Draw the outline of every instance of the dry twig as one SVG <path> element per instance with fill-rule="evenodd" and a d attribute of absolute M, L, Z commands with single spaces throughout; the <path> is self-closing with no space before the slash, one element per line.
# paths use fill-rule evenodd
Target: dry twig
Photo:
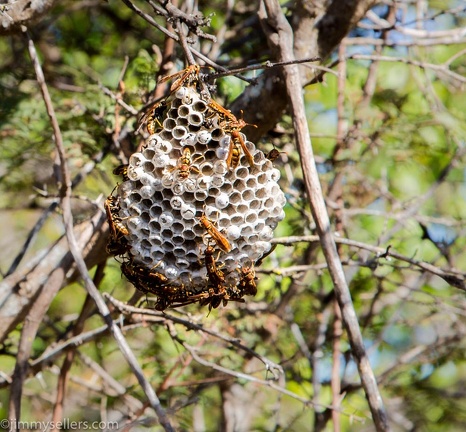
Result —
<path fill-rule="evenodd" d="M 297 66 L 291 65 L 284 69 L 284 74 L 289 102 L 291 109 L 298 148 L 307 192 L 320 240 L 333 282 L 336 296 L 342 312 L 342 316 L 362 382 L 377 430 L 382 431 L 390 430 L 383 402 L 378 389 L 376 380 L 367 356 L 351 297 L 330 228 L 330 222 L 328 217 L 317 171 L 313 157 L 311 142 L 308 130 L 301 89 L 299 73 Z M 293 61 L 293 38 L 292 31 L 278 3 L 273 0 L 263 0 L 259 13 L 266 33 L 280 61 Z"/>

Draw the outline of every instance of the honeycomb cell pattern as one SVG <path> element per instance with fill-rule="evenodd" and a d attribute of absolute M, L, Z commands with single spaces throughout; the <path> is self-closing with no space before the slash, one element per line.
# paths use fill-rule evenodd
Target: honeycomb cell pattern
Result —
<path fill-rule="evenodd" d="M 158 295 L 157 309 L 197 302 L 215 307 L 230 300 L 242 301 L 243 295 L 255 295 L 254 263 L 270 252 L 274 228 L 284 217 L 285 196 L 278 184 L 280 173 L 269 159 L 237 128 L 232 128 L 224 113 L 217 111 L 218 104 L 202 96 L 194 84 L 183 82 L 172 86 L 172 94 L 155 109 L 156 118 L 152 118 L 148 130 L 152 132 L 139 152 L 132 154 L 127 168 L 117 167 L 124 180 L 116 189 L 116 196 L 109 196 L 113 210 L 118 202 L 119 212 L 111 212 L 119 226 L 124 224 L 124 253 L 124 274 L 138 289 Z M 147 273 L 157 278 L 150 289 Z M 246 124 L 240 119 L 241 126 Z"/>

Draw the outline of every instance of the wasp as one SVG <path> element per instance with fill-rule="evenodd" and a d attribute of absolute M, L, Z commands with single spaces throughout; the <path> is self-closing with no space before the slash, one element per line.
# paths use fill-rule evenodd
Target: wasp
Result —
<path fill-rule="evenodd" d="M 257 287 L 256 282 L 257 278 L 255 276 L 255 272 L 253 268 L 245 266 L 241 268 L 240 275 L 240 280 L 238 284 L 238 289 L 245 294 L 254 296 L 257 292 Z"/>
<path fill-rule="evenodd" d="M 205 228 L 208 233 L 216 243 L 220 249 L 227 253 L 231 251 L 231 246 L 229 242 L 226 237 L 222 234 L 220 232 L 206 216 L 202 215 L 199 219 L 200 224 Z"/>
<path fill-rule="evenodd" d="M 224 123 L 228 123 L 227 122 L 240 130 L 248 124 L 242 119 L 238 120 L 234 114 L 229 110 L 226 109 L 214 100 L 212 99 L 208 102 L 208 107 L 222 119 Z"/>
<path fill-rule="evenodd" d="M 146 123 L 147 130 L 150 135 L 154 134 L 163 128 L 163 117 L 167 107 L 165 100 L 162 100 L 154 105 L 149 112 L 147 116 Z"/>
<path fill-rule="evenodd" d="M 122 272 L 127 279 L 139 290 L 145 293 L 151 292 L 151 290 L 147 289 L 143 281 L 141 281 L 130 262 L 123 262 L 121 266 L 121 268 Z"/>
<path fill-rule="evenodd" d="M 159 296 L 154 308 L 161 311 L 169 307 L 175 308 L 183 306 L 204 300 L 208 297 L 208 293 L 204 292 L 196 294 L 190 291 L 187 291 L 183 285 L 183 290 L 177 295 L 169 297 L 163 297 Z"/>
<path fill-rule="evenodd" d="M 118 239 L 114 239 L 111 235 L 107 243 L 106 248 L 107 253 L 112 256 L 118 256 L 123 255 L 130 250 L 131 247 L 128 242 L 126 238 L 122 237 Z"/>
<path fill-rule="evenodd" d="M 177 293 L 178 287 L 169 285 L 169 279 L 162 274 L 138 265 L 134 265 L 133 261 L 123 262 L 121 266 L 122 272 L 129 281 L 139 290 L 145 293 L 151 293 L 160 296 L 167 294 L 170 296 L 170 294 Z"/>
<path fill-rule="evenodd" d="M 244 142 L 238 132 L 234 130 L 234 136 L 232 132 L 232 139 L 229 150 L 226 162 L 228 167 L 232 168 L 236 168 L 238 166 L 241 154 L 241 148 L 244 152 L 245 147 L 243 147 Z M 253 168 L 254 164 L 252 157 L 246 148 L 247 153 L 245 152 L 249 165 Z"/>
<path fill-rule="evenodd" d="M 140 291 L 146 294 L 153 294 L 157 296 L 157 300 L 155 304 L 155 309 L 161 311 L 169 307 L 179 307 L 201 301 L 209 297 L 209 293 L 205 292 L 195 293 L 187 288 L 183 283 L 177 284 L 170 283 L 169 279 L 164 275 L 158 272 L 140 265 L 136 265 L 131 261 L 123 262 L 121 268 L 126 278 Z"/>
<path fill-rule="evenodd" d="M 218 296 L 210 296 L 208 297 L 200 300 L 200 305 L 203 306 L 209 305 L 209 311 L 213 308 L 217 308 L 221 303 L 223 299 L 223 302 L 224 306 L 226 305 L 228 301 L 229 300 L 224 297 Z"/>
<path fill-rule="evenodd" d="M 201 306 L 209 305 L 209 310 L 217 308 L 223 301 L 223 306 L 227 305 L 228 301 L 233 301 L 240 302 L 244 303 L 244 299 L 240 296 L 244 294 L 235 293 L 229 290 L 216 294 L 209 293 L 209 296 L 203 299 L 199 300 Z"/>
<path fill-rule="evenodd" d="M 191 152 L 188 148 L 184 148 L 181 156 L 178 160 L 178 165 L 169 171 L 178 170 L 178 175 L 180 179 L 184 180 L 188 178 L 191 171 L 201 174 L 199 170 L 196 167 L 192 166 L 193 161 L 191 156 Z M 195 159 L 197 160 L 203 156 L 201 156 Z"/>
<path fill-rule="evenodd" d="M 230 168 L 234 168 L 238 165 L 240 158 L 241 150 L 243 151 L 250 166 L 254 168 L 254 160 L 252 155 L 248 149 L 240 133 L 242 128 L 248 125 L 256 127 L 258 126 L 246 123 L 243 118 L 238 120 L 235 115 L 213 100 L 211 99 L 208 104 L 209 108 L 221 118 L 222 120 L 219 125 L 225 132 L 230 134 L 231 138 L 231 142 L 229 152 L 227 159 L 227 166 Z"/>
<path fill-rule="evenodd" d="M 127 268 L 131 271 L 132 275 L 136 277 L 141 281 L 147 284 L 152 285 L 157 287 L 161 287 L 169 283 L 169 279 L 164 275 L 160 273 L 150 269 L 148 269 L 140 265 L 135 265 L 131 262 L 127 262 L 129 263 L 125 263 Z"/>
<path fill-rule="evenodd" d="M 139 120 L 139 124 L 138 131 L 145 122 L 147 130 L 150 135 L 155 134 L 163 128 L 162 122 L 163 123 L 165 111 L 166 111 L 168 106 L 165 99 L 157 101 L 148 108 Z"/>
<path fill-rule="evenodd" d="M 111 195 L 106 200 L 104 204 L 110 231 L 110 238 L 106 247 L 107 252 L 111 255 L 121 255 L 127 252 L 130 247 L 125 237 L 129 234 L 128 230 L 123 224 L 119 214 L 119 209 L 118 198 Z"/>
<path fill-rule="evenodd" d="M 121 164 L 114 169 L 113 172 L 114 175 L 121 175 L 123 181 L 127 181 L 129 180 L 128 173 L 128 164 Z"/>
<path fill-rule="evenodd" d="M 243 151 L 250 167 L 253 168 L 254 166 L 254 160 L 252 155 L 248 149 L 238 129 L 233 129 L 229 131 L 225 130 L 231 134 L 232 141 L 230 145 L 229 154 L 227 158 L 227 165 L 231 168 L 236 168 L 239 162 L 240 156 L 240 148 Z"/>
<path fill-rule="evenodd" d="M 190 65 L 184 69 L 174 74 L 168 76 L 162 77 L 159 81 L 159 83 L 163 83 L 170 80 L 175 79 L 170 88 L 171 93 L 175 92 L 179 89 L 184 85 L 188 85 L 189 86 L 198 81 L 199 78 L 200 66 L 196 64 Z"/>
<path fill-rule="evenodd" d="M 210 285 L 213 287 L 209 289 L 209 297 L 201 301 L 201 305 L 209 305 L 209 311 L 213 308 L 217 308 L 223 300 L 225 306 L 227 302 L 227 299 L 225 299 L 226 291 L 224 284 L 225 284 L 225 275 L 217 266 L 216 260 L 214 256 L 215 251 L 213 247 L 209 245 L 204 252 L 205 256 L 205 264 Z"/>
<path fill-rule="evenodd" d="M 107 243 L 106 248 L 107 253 L 112 256 L 116 256 L 123 255 L 130 250 L 130 246 L 125 238 L 121 238 L 120 240 L 116 240 L 110 237 L 110 238 Z"/>
<path fill-rule="evenodd" d="M 176 306 L 186 305 L 195 301 L 189 301 L 185 288 L 183 284 L 174 286 L 163 287 L 168 288 L 169 294 L 167 295 L 165 293 L 157 292 L 157 300 L 154 306 L 156 310 L 162 311 L 166 309 L 172 305 L 172 303 L 176 302 L 180 303 Z"/>
<path fill-rule="evenodd" d="M 221 292 L 225 283 L 225 277 L 223 272 L 217 267 L 216 260 L 214 257 L 214 253 L 215 251 L 213 247 L 209 245 L 206 249 L 204 253 L 205 257 L 205 264 L 207 272 L 208 277 L 210 282 L 214 287 L 215 293 Z"/>
<path fill-rule="evenodd" d="M 129 234 L 128 229 L 122 224 L 121 219 L 119 215 L 119 209 L 118 198 L 111 195 L 107 197 L 104 205 L 106 212 L 108 222 L 110 227 L 111 235 L 116 239 L 122 236 L 125 236 Z"/>
<path fill-rule="evenodd" d="M 268 159 L 273 162 L 274 161 L 279 157 L 281 153 L 285 153 L 286 152 L 281 152 L 279 151 L 275 148 L 274 148 L 264 156 Z"/>

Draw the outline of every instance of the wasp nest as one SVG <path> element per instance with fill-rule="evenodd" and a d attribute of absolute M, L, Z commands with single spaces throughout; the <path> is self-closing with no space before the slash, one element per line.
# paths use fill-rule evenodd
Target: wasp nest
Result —
<path fill-rule="evenodd" d="M 128 253 L 129 257 L 122 265 L 123 272 L 138 289 L 156 294 L 159 300 L 155 307 L 160 309 L 196 301 L 215 307 L 222 301 L 239 300 L 246 294 L 254 295 L 256 291 L 253 264 L 271 251 L 273 231 L 284 216 L 285 197 L 278 184 L 280 173 L 266 157 L 240 130 L 245 124 L 211 99 L 204 100 L 194 86 L 181 86 L 177 88 L 167 100 L 156 106 L 148 120 L 148 129 L 151 133 L 141 150 L 131 156 L 124 174 L 124 181 L 117 188 L 117 195 L 109 197 L 112 205 L 109 211 L 113 224 L 119 225 L 120 241 L 111 236 L 108 249 L 115 254 Z"/>

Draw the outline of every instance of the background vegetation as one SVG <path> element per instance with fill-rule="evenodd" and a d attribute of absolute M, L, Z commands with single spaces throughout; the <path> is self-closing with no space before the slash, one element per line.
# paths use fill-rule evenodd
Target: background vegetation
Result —
<path fill-rule="evenodd" d="M 156 85 L 157 77 L 185 67 L 183 49 L 161 31 L 186 21 L 178 10 L 210 18 L 191 35 L 194 48 L 219 65 L 229 68 L 279 58 L 271 34 L 258 10 L 271 2 L 216 1 L 180 2 L 174 10 L 164 1 L 139 0 L 39 1 L 40 9 L 18 0 L 0 8 L 3 36 L 0 40 L 0 268 L 4 277 L 0 284 L 0 417 L 28 421 L 93 420 L 118 422 L 120 430 L 250 431 L 363 430 L 461 431 L 466 423 L 466 323 L 465 318 L 466 232 L 466 90 L 466 8 L 463 1 L 391 1 L 291 2 L 281 5 L 294 32 L 294 57 L 322 57 L 319 68 L 313 63 L 299 65 L 308 126 L 327 209 L 366 350 L 384 404 L 380 420 L 373 417 L 372 390 L 361 385 L 362 373 L 348 323 L 341 315 L 342 300 L 323 253 L 311 195 L 301 168 L 303 153 L 297 150 L 283 67 L 246 74 L 259 77 L 255 87 L 233 76 L 218 79 L 216 98 L 259 128 L 244 131 L 266 153 L 274 147 L 283 152 L 275 164 L 282 172 L 281 184 L 287 196 L 286 217 L 276 230 L 278 248 L 258 270 L 260 290 L 255 298 L 211 311 L 193 305 L 163 313 L 155 312 L 122 276 L 117 262 L 104 253 L 107 230 L 102 202 L 117 182 L 111 171 L 142 144 L 144 131 L 137 132 L 137 119 L 146 104 L 167 90 Z M 63 171 L 57 139 L 31 55 L 37 51 L 60 130 L 72 183 L 71 204 L 77 245 L 106 304 L 102 306 L 77 267 L 68 246 Z"/>

